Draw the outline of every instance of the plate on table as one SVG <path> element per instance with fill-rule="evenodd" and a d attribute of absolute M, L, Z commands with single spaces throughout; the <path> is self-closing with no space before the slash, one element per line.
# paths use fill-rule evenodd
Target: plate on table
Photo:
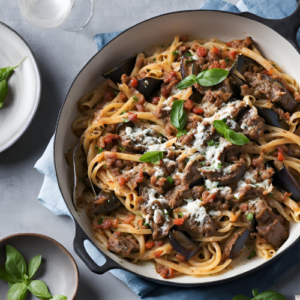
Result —
<path fill-rule="evenodd" d="M 0 69 L 10 66 L 16 66 L 26 57 L 25 61 L 17 68 L 12 72 L 11 76 L 7 79 L 8 87 L 8 92 L 4 104 L 0 110 L 0 153 L 9 147 L 23 134 L 30 124 L 35 114 L 39 103 L 41 91 L 41 79 L 36 60 L 32 51 L 23 38 L 15 31 L 4 23 L 0 22 L 0 34 L 1 38 L 0 49 Z"/>

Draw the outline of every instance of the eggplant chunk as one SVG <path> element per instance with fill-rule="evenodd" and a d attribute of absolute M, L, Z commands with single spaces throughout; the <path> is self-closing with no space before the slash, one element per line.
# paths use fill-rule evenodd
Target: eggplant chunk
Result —
<path fill-rule="evenodd" d="M 239 73 L 243 75 L 244 73 L 249 67 L 251 65 L 259 66 L 259 64 L 255 61 L 252 59 L 245 56 L 241 54 L 239 54 L 237 59 L 233 65 L 233 66 Z"/>
<path fill-rule="evenodd" d="M 119 123 L 116 128 L 116 134 L 118 134 L 119 135 L 121 131 L 125 130 L 127 128 L 125 127 L 129 127 L 133 128 L 134 126 L 135 125 L 131 122 L 126 122 L 128 123 L 123 122 L 121 123 Z"/>
<path fill-rule="evenodd" d="M 152 94 L 159 90 L 163 82 L 163 80 L 151 77 L 148 77 L 138 80 L 138 85 L 137 89 L 140 93 L 146 97 L 147 97 Z"/>
<path fill-rule="evenodd" d="M 180 64 L 180 70 L 182 78 L 183 79 L 192 74 L 193 74 L 195 75 L 197 74 L 194 74 L 195 69 L 195 63 L 193 62 L 191 66 L 191 64 L 187 65 L 190 59 L 189 57 L 182 56 Z"/>
<path fill-rule="evenodd" d="M 197 253 L 198 249 L 197 245 L 195 243 L 187 234 L 175 229 L 169 231 L 169 241 L 174 250 L 185 257 L 186 261 L 187 261 L 191 258 Z"/>
<path fill-rule="evenodd" d="M 117 84 L 117 83 L 121 83 L 121 77 L 123 74 L 130 75 L 134 67 L 136 60 L 136 56 L 127 59 L 124 61 L 119 65 L 113 69 L 101 75 L 107 79 L 110 79 Z"/>
<path fill-rule="evenodd" d="M 119 200 L 113 191 L 108 192 L 104 191 L 101 191 L 97 197 L 95 198 L 93 202 L 89 204 L 89 210 L 87 211 L 87 215 L 91 217 L 92 217 L 97 214 L 103 212 L 107 212 L 112 211 L 119 207 L 121 204 Z"/>
<path fill-rule="evenodd" d="M 271 125 L 276 127 L 281 128 L 285 130 L 288 130 L 289 126 L 288 125 L 284 120 L 280 119 L 278 114 L 273 110 L 268 108 L 265 108 L 257 107 L 258 113 L 262 118 L 264 118 L 266 124 Z"/>
<path fill-rule="evenodd" d="M 275 174 L 273 176 L 273 184 L 278 187 L 287 192 L 292 194 L 291 198 L 296 201 L 300 201 L 300 186 L 298 182 L 295 178 L 285 166 L 284 163 L 279 171 L 275 166 L 274 161 L 270 161 L 268 162 L 267 163 L 267 167 L 271 167 L 275 170 Z"/>

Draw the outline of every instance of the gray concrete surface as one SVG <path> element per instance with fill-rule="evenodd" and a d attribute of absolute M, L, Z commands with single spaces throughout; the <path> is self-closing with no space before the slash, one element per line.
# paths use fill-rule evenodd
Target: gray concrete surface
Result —
<path fill-rule="evenodd" d="M 110 32 L 124 29 L 138 22 L 159 14 L 171 11 L 197 8 L 205 1 L 201 0 L 190 0 L 186 1 L 176 0 L 133 0 L 129 1 L 119 0 L 96 0 L 94 16 L 91 22 L 83 31 L 72 33 L 59 29 L 44 30 L 33 27 L 25 22 L 20 13 L 17 0 L 0 0 L 0 20 L 15 29 L 28 42 L 36 56 L 40 69 L 43 81 L 41 102 L 34 120 L 29 128 L 21 138 L 11 147 L 0 155 L 0 238 L 12 234 L 20 232 L 35 232 L 47 235 L 57 240 L 67 248 L 77 261 L 80 273 L 80 284 L 77 299 L 97 300 L 102 299 L 119 299 L 121 294 L 122 300 L 129 300 L 139 299 L 125 285 L 109 273 L 99 276 L 91 273 L 74 252 L 72 248 L 72 242 L 74 234 L 74 227 L 70 217 L 56 217 L 36 200 L 44 177 L 32 168 L 42 154 L 53 133 L 59 109 L 72 81 L 81 68 L 96 51 L 93 38 L 95 34 L 103 32 Z M 290 299 L 294 299 L 294 294 L 300 294 L 300 272 L 298 263 L 271 288 L 284 294 Z M 7 286 L 0 280 L 0 300 L 6 299 Z M 232 4 L 237 0 L 231 0 Z"/>

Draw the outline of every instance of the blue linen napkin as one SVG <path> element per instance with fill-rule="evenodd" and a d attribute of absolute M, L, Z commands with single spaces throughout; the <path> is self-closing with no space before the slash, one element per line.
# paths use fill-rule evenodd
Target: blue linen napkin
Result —
<path fill-rule="evenodd" d="M 300 243 L 299 242 L 274 262 L 259 271 L 231 282 L 221 284 L 212 286 L 188 289 L 161 285 L 144 280 L 128 272 L 121 270 L 112 270 L 111 273 L 126 284 L 134 293 L 143 299 L 150 300 L 154 299 L 165 300 L 173 298 L 182 300 L 195 298 L 200 300 L 211 299 L 209 300 L 231 299 L 236 295 L 241 294 L 251 296 L 251 292 L 252 288 L 257 288 L 261 292 L 267 289 L 274 284 L 276 280 L 293 266 L 300 260 Z M 207 0 L 201 8 L 202 9 L 221 10 L 226 11 L 237 12 L 248 11 L 267 18 L 279 19 L 290 15 L 296 8 L 295 0 L 240 0 L 236 6 L 221 0 Z M 53 136 L 45 152 L 36 164 L 35 167 L 38 171 L 45 175 L 43 184 L 38 197 L 39 201 L 56 215 L 71 215 L 63 199 L 59 190 L 54 169 L 53 154 L 53 144 L 54 138 Z M 95 36 L 95 40 L 98 50 L 99 50 L 112 39 L 117 36 L 120 32 L 99 34 Z M 85 245 L 88 252 L 95 262 L 100 265 L 103 260 L 103 256 L 90 242 L 86 241 Z M 298 34 L 298 43 L 300 40 Z"/>

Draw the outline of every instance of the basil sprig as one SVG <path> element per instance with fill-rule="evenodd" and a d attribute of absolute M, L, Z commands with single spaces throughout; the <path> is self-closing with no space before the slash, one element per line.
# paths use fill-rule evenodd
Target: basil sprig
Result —
<path fill-rule="evenodd" d="M 157 164 L 163 157 L 163 151 L 151 151 L 144 153 L 139 159 L 139 161 L 152 163 Z"/>
<path fill-rule="evenodd" d="M 29 290 L 32 294 L 41 299 L 60 300 L 66 300 L 67 296 L 59 295 L 52 296 L 49 291 L 46 285 L 43 281 L 37 280 L 29 280 L 33 278 L 41 263 L 42 258 L 40 254 L 31 259 L 28 265 L 28 269 L 24 258 L 21 253 L 11 246 L 7 244 L 6 249 L 6 259 L 5 266 L 0 266 L 0 279 L 1 279 L 7 282 L 10 288 L 7 295 L 7 300 L 24 300 L 26 297 Z"/>
<path fill-rule="evenodd" d="M 184 100 L 176 100 L 173 102 L 172 109 L 170 114 L 170 118 L 172 125 L 180 132 L 181 130 L 182 132 L 187 121 L 187 115 L 184 109 Z"/>
<path fill-rule="evenodd" d="M 213 123 L 213 125 L 216 129 L 219 134 L 223 136 L 230 142 L 235 145 L 244 145 L 246 144 L 251 141 L 243 134 L 239 132 L 236 132 L 229 128 L 227 124 L 224 121 L 220 120 L 215 120 Z"/>
<path fill-rule="evenodd" d="M 8 87 L 7 80 L 10 75 L 11 75 L 12 71 L 23 63 L 23 61 L 28 57 L 25 57 L 22 61 L 21 63 L 16 66 L 12 67 L 1 68 L 0 71 L 0 109 L 1 109 L 3 105 L 8 92 Z"/>
<path fill-rule="evenodd" d="M 225 80 L 229 73 L 227 70 L 219 68 L 215 68 L 215 69 L 206 70 L 201 72 L 196 76 L 194 74 L 190 75 L 185 78 L 180 82 L 177 84 L 177 88 L 181 90 L 189 87 L 196 83 L 200 84 L 202 86 L 208 87 L 216 85 Z"/>
<path fill-rule="evenodd" d="M 287 298 L 281 294 L 277 292 L 269 290 L 259 294 L 258 290 L 253 288 L 252 293 L 254 297 L 255 298 L 251 298 L 243 295 L 238 295 L 233 298 L 233 300 L 287 300 Z"/>

